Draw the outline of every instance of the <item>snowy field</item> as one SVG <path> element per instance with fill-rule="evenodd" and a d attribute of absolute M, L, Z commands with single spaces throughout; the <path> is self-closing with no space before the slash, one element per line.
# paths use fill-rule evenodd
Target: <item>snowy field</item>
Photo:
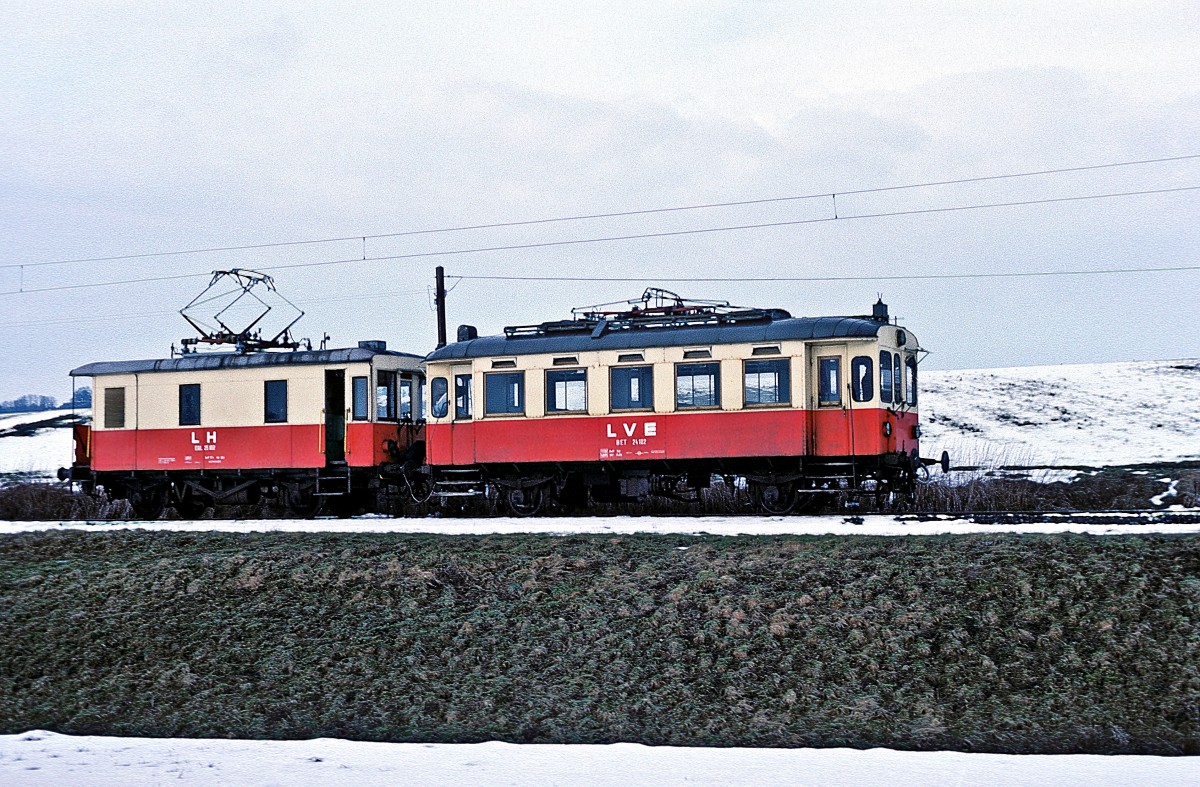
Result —
<path fill-rule="evenodd" d="M 669 784 L 1112 785 L 1200 784 L 1200 758 L 1040 756 L 799 749 L 688 749 L 619 744 L 608 746 L 382 744 L 327 740 L 277 742 L 80 737 L 34 732 L 0 737 L 0 784 L 55 785 L 241 784 L 250 785 L 407 784 Z M 923 373 L 921 406 L 926 456 L 948 450 L 957 465 L 1104 466 L 1200 460 L 1200 360 Z M 430 520 L 359 519 L 355 520 L 125 523 L 0 523 L 0 535 L 45 529 L 157 528 L 173 530 L 495 533 L 641 533 L 921 535 L 943 533 L 1084 532 L 1100 535 L 1200 532 L 1200 525 L 1126 525 L 1080 521 L 1019 525 L 981 525 L 954 519 L 932 522 L 902 521 L 890 516 L 866 516 L 860 524 L 841 516 L 802 519 L 759 517 Z M 59 415 L 62 411 L 0 418 L 0 475 L 18 473 L 50 477 L 71 459 L 70 429 L 45 430 L 31 437 L 10 435 L 12 426 Z"/>
<path fill-rule="evenodd" d="M 1112 523 L 1113 514 L 1090 516 L 1085 514 L 1068 517 L 1046 516 L 1047 521 L 1021 524 L 982 524 L 949 517 L 935 521 L 918 521 L 890 515 L 799 517 L 773 517 L 761 516 L 657 517 L 437 518 L 410 519 L 370 516 L 349 519 L 197 520 L 62 522 L 0 521 L 0 535 L 55 530 L 77 530 L 93 532 L 136 529 L 175 532 L 242 532 L 419 533 L 461 535 L 512 534 L 572 535 L 585 534 L 615 535 L 662 534 L 738 536 L 808 535 L 923 536 L 950 534 L 1077 533 L 1095 535 L 1200 534 L 1200 524 L 1136 522 L 1135 515 L 1126 515 L 1131 524 Z M 1197 513 L 1191 509 L 1173 507 L 1166 513 Z"/>
<path fill-rule="evenodd" d="M 0 782 L 5 784 L 110 786 L 183 784 L 270 785 L 585 785 L 589 787 L 641 785 L 888 785 L 902 787 L 933 784 L 990 787 L 1037 784 L 1086 787 L 1101 785 L 1179 785 L 1200 783 L 1200 758 L 1189 758 L 967 754 L 952 752 L 904 752 L 891 750 L 703 748 L 650 747 L 634 744 L 594 745 L 517 745 L 495 742 L 469 745 L 365 743 L 331 739 L 300 741 L 195 740 L 78 737 L 36 731 L 0 737 Z"/>

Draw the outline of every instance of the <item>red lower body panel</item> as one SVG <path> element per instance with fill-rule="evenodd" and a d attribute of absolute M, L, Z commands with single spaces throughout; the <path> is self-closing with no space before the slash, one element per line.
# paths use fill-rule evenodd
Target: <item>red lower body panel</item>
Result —
<path fill-rule="evenodd" d="M 430 424 L 427 429 L 427 455 L 434 466 L 504 463 L 624 461 L 781 456 L 823 456 L 870 455 L 912 450 L 916 445 L 916 413 L 894 414 L 875 408 L 850 411 L 763 410 L 602 416 L 495 419 L 449 424 Z"/>
<path fill-rule="evenodd" d="M 153 470 L 177 471 L 202 469 L 223 470 L 316 468 L 326 465 L 324 427 L 319 424 L 282 424 L 251 427 L 186 427 L 174 429 L 96 430 L 91 431 L 91 464 L 94 471 Z M 346 428 L 345 455 L 349 466 L 371 466 L 385 461 L 385 441 L 397 437 L 395 424 L 351 423 Z"/>

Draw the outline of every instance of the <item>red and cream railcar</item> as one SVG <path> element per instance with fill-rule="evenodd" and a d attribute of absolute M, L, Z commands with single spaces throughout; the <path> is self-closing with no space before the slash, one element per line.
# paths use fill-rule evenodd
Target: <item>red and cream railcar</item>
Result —
<path fill-rule="evenodd" d="M 72 376 L 93 378 L 94 412 L 92 427 L 77 434 L 76 461 L 69 475 L 92 486 L 103 485 L 116 497 L 128 497 L 141 515 L 156 516 L 170 502 L 185 515 L 197 513 L 211 502 L 248 502 L 263 494 L 277 494 L 296 512 L 313 512 L 324 499 L 361 500 L 369 488 L 377 487 L 381 468 L 403 463 L 413 444 L 417 443 L 424 380 L 421 356 L 387 350 L 384 342 L 362 342 L 355 348 L 310 351 L 189 354 L 169 359 L 92 363 L 71 371 Z"/>
<path fill-rule="evenodd" d="M 921 348 L 912 333 L 891 322 L 882 301 L 868 317 L 793 318 L 783 310 L 740 310 L 685 306 L 592 314 L 572 320 L 506 329 L 503 335 L 476 338 L 470 326 L 460 328 L 458 342 L 438 349 L 426 358 L 431 407 L 427 429 L 427 456 L 434 473 L 435 495 L 468 494 L 490 485 L 499 487 L 515 512 L 533 513 L 548 495 L 627 501 L 648 495 L 689 496 L 716 475 L 745 478 L 763 509 L 781 513 L 839 492 L 880 494 L 909 489 L 918 468 L 917 363 Z"/>

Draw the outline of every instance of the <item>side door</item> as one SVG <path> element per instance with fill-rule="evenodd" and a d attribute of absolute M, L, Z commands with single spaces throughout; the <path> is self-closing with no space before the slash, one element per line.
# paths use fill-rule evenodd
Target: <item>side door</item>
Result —
<path fill-rule="evenodd" d="M 341 464 L 345 463 L 346 427 L 346 413 L 345 370 L 325 370 L 325 404 L 323 422 L 324 438 L 323 443 L 326 465 Z"/>
<path fill-rule="evenodd" d="M 451 430 L 451 449 L 452 463 L 456 465 L 467 465 L 475 463 L 475 418 L 477 417 L 473 374 L 471 366 L 455 366 L 451 372 L 449 413 L 452 417 Z"/>
<path fill-rule="evenodd" d="M 809 435 L 808 454 L 818 456 L 844 456 L 850 454 L 849 414 L 847 409 L 849 394 L 847 383 L 846 344 L 833 345 L 818 345 L 809 347 L 808 391 L 809 407 Z"/>

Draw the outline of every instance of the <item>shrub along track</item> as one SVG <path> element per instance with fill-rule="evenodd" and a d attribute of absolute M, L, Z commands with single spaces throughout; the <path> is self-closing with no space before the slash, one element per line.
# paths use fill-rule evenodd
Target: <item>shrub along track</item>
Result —
<path fill-rule="evenodd" d="M 277 738 L 339 737 L 397 741 L 637 742 L 672 745 L 839 746 L 1009 752 L 1200 753 L 1200 536 L 1007 535 L 910 537 L 484 536 L 59 531 L 0 537 L 0 734 L 40 727 L 73 734 Z"/>

